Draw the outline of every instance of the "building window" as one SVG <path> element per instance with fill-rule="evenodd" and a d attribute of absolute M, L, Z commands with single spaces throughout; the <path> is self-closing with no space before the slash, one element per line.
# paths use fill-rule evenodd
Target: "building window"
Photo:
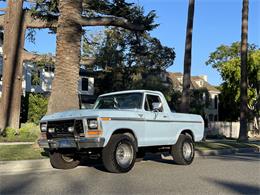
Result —
<path fill-rule="evenodd" d="M 55 69 L 53 65 L 46 65 L 44 68 L 46 73 L 47 72 L 54 73 L 54 71 Z"/>
<path fill-rule="evenodd" d="M 89 83 L 88 78 L 82 78 L 81 81 L 81 90 L 84 91 L 88 91 L 89 85 Z"/>
<path fill-rule="evenodd" d="M 218 107 L 218 96 L 216 94 L 214 101 L 214 108 L 217 109 Z"/>

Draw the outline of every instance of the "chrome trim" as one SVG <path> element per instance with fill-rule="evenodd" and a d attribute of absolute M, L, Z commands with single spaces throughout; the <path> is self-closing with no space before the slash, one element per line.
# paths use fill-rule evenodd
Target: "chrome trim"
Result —
<path fill-rule="evenodd" d="M 204 123 L 201 121 L 189 121 L 173 120 L 148 120 L 141 118 L 131 118 L 117 117 L 113 117 L 111 118 L 110 116 L 111 120 L 127 121 L 140 121 L 155 122 L 171 122 L 186 123 Z"/>
<path fill-rule="evenodd" d="M 103 147 L 105 140 L 106 139 L 102 137 L 99 137 L 95 138 L 64 138 L 46 139 L 42 139 L 38 140 L 38 145 L 42 148 L 49 148 L 53 149 L 64 148 L 75 148 L 79 149 L 84 148 L 90 148 Z"/>

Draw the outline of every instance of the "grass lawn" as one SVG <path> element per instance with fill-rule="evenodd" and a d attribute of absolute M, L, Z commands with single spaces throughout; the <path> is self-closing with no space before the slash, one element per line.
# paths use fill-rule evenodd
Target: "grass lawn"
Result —
<path fill-rule="evenodd" d="M 34 141 L 38 138 L 35 136 L 25 136 L 15 135 L 17 136 L 6 137 L 0 136 L 0 142 L 36 142 Z"/>
<path fill-rule="evenodd" d="M 15 160 L 23 160 L 38 159 L 42 159 L 47 158 L 41 154 L 43 153 L 44 154 L 42 149 L 38 148 L 37 148 L 33 145 L 29 144 L 31 145 L 0 145 L 0 161 Z"/>

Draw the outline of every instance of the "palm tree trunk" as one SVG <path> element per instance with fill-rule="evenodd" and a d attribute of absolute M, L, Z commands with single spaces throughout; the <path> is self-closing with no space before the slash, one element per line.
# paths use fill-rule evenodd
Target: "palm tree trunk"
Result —
<path fill-rule="evenodd" d="M 24 21 L 23 4 L 23 0 L 9 0 L 7 12 L 5 16 L 5 20 L 4 31 L 5 31 L 4 38 L 4 44 L 3 48 L 4 52 L 4 58 L 3 75 L 3 79 L 2 98 L 0 110 L 0 129 L 4 129 L 8 126 L 17 129 L 19 128 L 20 116 L 20 112 L 22 89 L 22 71 L 23 67 L 22 62 L 22 55 L 24 42 L 25 30 Z"/>
<path fill-rule="evenodd" d="M 191 79 L 190 81 L 191 75 L 191 68 L 192 48 L 192 36 L 193 24 L 194 12 L 194 8 L 195 0 L 189 0 L 188 16 L 186 34 L 185 53 L 184 60 L 184 64 L 183 83 L 183 89 L 182 93 L 181 104 L 180 108 L 181 112 L 187 113 L 189 112 L 190 98 L 190 87 Z"/>
<path fill-rule="evenodd" d="M 59 7 L 60 15 L 58 21 L 57 34 L 57 38 L 56 45 L 57 43 L 56 54 L 56 60 L 55 77 L 53 81 L 52 88 L 52 92 L 49 100 L 48 107 L 48 114 L 52 113 L 71 109 L 75 109 L 79 108 L 78 91 L 79 70 L 81 45 L 82 27 L 78 22 L 81 18 L 82 8 L 82 0 L 59 0 Z"/>
<path fill-rule="evenodd" d="M 248 7 L 249 1 L 247 0 L 243 0 L 242 17 L 242 24 L 241 43 L 241 72 L 240 91 L 240 98 L 241 102 L 240 107 L 240 126 L 239 141 L 246 141 L 248 140 L 247 131 L 247 115 L 248 111 L 247 104 L 247 56 L 248 50 L 247 52 L 248 38 Z"/>

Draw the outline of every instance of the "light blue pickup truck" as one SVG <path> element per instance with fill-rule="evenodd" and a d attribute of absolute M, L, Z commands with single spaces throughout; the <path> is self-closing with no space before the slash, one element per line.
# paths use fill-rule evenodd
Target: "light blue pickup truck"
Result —
<path fill-rule="evenodd" d="M 44 116 L 41 120 L 40 124 L 42 136 L 38 143 L 42 148 L 47 149 L 50 153 L 50 160 L 51 164 L 54 168 L 67 169 L 76 167 L 84 156 L 91 158 L 96 158 L 101 157 L 104 165 L 108 171 L 118 173 L 123 172 L 127 172 L 132 169 L 137 159 L 141 159 L 148 152 L 157 152 L 167 150 L 173 157 L 174 161 L 178 164 L 187 165 L 193 162 L 194 154 L 194 142 L 202 140 L 204 132 L 204 122 L 201 115 L 175 113 L 171 111 L 162 93 L 157 91 L 139 90 L 130 90 L 110 93 L 99 96 L 95 104 L 93 109 L 77 110 L 56 113 Z"/>

